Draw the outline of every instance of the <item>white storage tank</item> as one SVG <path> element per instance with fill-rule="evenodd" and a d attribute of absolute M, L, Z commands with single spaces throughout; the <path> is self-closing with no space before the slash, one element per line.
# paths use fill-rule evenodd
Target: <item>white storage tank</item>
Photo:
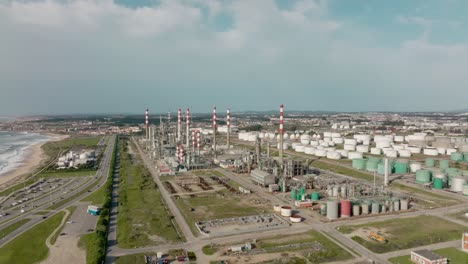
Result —
<path fill-rule="evenodd" d="M 318 146 L 319 144 L 319 142 L 317 141 L 310 141 L 310 145 L 313 146 Z"/>
<path fill-rule="evenodd" d="M 407 149 L 413 154 L 417 154 L 421 153 L 421 148 L 419 147 L 413 146 L 409 146 L 405 149 Z"/>
<path fill-rule="evenodd" d="M 399 143 L 404 142 L 404 136 L 397 136 L 397 134 L 394 138 L 395 143 L 396 142 L 401 142 Z"/>
<path fill-rule="evenodd" d="M 273 208 L 274 211 L 277 212 L 281 212 L 281 206 L 279 205 L 274 205 Z"/>
<path fill-rule="evenodd" d="M 355 139 L 344 139 L 344 144 L 349 145 L 357 145 L 357 140 Z"/>
<path fill-rule="evenodd" d="M 302 139 L 306 140 L 304 139 L 310 140 L 311 139 L 309 135 L 305 134 L 300 136 L 300 140 L 304 140 Z"/>
<path fill-rule="evenodd" d="M 327 218 L 332 220 L 333 219 L 337 219 L 338 217 L 338 202 L 336 201 L 327 201 Z"/>
<path fill-rule="evenodd" d="M 289 206 L 282 206 L 281 209 L 281 216 L 290 217 L 292 214 L 292 208 Z"/>
<path fill-rule="evenodd" d="M 355 151 L 356 149 L 356 145 L 346 144 L 342 147 L 346 150 L 351 151 Z"/>
<path fill-rule="evenodd" d="M 343 144 L 344 142 L 343 138 L 339 137 L 335 137 L 337 138 L 332 138 L 332 141 L 336 144 Z"/>
<path fill-rule="evenodd" d="M 318 149 L 315 151 L 315 155 L 319 157 L 326 157 L 327 155 L 327 150 L 322 149 Z"/>
<path fill-rule="evenodd" d="M 301 144 L 307 145 L 311 142 L 310 141 L 309 139 L 300 139 Z"/>
<path fill-rule="evenodd" d="M 332 141 L 332 139 L 328 137 L 324 137 L 323 141 L 328 143 L 328 142 Z"/>
<path fill-rule="evenodd" d="M 348 152 L 348 159 L 362 159 L 363 157 L 363 153 L 359 152 Z"/>
<path fill-rule="evenodd" d="M 368 153 L 369 151 L 369 146 L 362 145 L 358 145 L 357 147 L 356 145 L 356 151 L 359 152 L 364 153 Z"/>
<path fill-rule="evenodd" d="M 376 142 L 376 147 L 379 148 L 386 148 L 391 147 L 391 145 L 389 141 L 380 141 Z"/>
<path fill-rule="evenodd" d="M 403 149 L 398 151 L 398 155 L 401 157 L 411 157 L 411 152 L 408 150 Z"/>
<path fill-rule="evenodd" d="M 423 153 L 424 155 L 433 156 L 437 156 L 439 154 L 437 149 L 435 148 L 424 148 Z"/>
<path fill-rule="evenodd" d="M 388 150 L 385 155 L 388 157 L 394 158 L 398 157 L 398 152 L 395 150 Z"/>
<path fill-rule="evenodd" d="M 348 151 L 346 150 L 337 150 L 338 153 L 340 153 L 341 157 L 345 158 L 348 157 Z"/>
<path fill-rule="evenodd" d="M 448 155 L 452 155 L 450 154 L 457 152 L 457 150 L 453 148 L 450 148 L 446 150 L 446 154 Z"/>
<path fill-rule="evenodd" d="M 324 138 L 331 138 L 332 136 L 332 132 L 324 132 L 323 134 Z"/>
<path fill-rule="evenodd" d="M 339 133 L 333 132 L 332 134 L 331 132 L 331 137 L 334 138 L 341 138 L 341 134 Z"/>
<path fill-rule="evenodd" d="M 293 223 L 300 223 L 302 221 L 302 217 L 299 215 L 295 214 L 295 215 L 290 216 L 290 221 Z"/>
<path fill-rule="evenodd" d="M 413 162 L 410 165 L 410 169 L 412 173 L 417 173 L 415 172 L 422 169 L 422 165 L 421 163 Z"/>
<path fill-rule="evenodd" d="M 466 179 L 462 177 L 452 177 L 451 184 L 451 190 L 455 192 L 462 192 L 463 190 L 463 186 L 466 182 Z"/>
<path fill-rule="evenodd" d="M 393 145 L 393 147 L 392 145 L 393 149 L 398 150 L 403 150 L 404 148 L 404 146 L 402 145 Z"/>
<path fill-rule="evenodd" d="M 446 153 L 446 149 L 444 148 L 437 148 L 438 154 L 443 155 L 447 154 Z"/>
<path fill-rule="evenodd" d="M 304 153 L 305 151 L 305 146 L 303 144 L 299 144 L 298 146 L 297 144 L 295 151 L 298 152 Z"/>
<path fill-rule="evenodd" d="M 335 151 L 328 151 L 327 153 L 327 157 L 328 159 L 339 160 L 341 158 L 341 154 Z"/>
<path fill-rule="evenodd" d="M 378 148 L 374 148 L 374 147 L 370 149 L 370 153 L 374 155 L 381 155 L 382 153 L 382 149 Z"/>
<path fill-rule="evenodd" d="M 306 146 L 304 152 L 305 154 L 314 155 L 315 155 L 315 148 L 311 146 Z"/>

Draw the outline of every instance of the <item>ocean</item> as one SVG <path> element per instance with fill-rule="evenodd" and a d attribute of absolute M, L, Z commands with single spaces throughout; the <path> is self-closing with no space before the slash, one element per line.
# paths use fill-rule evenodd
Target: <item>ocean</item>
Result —
<path fill-rule="evenodd" d="M 1 175 L 16 168 L 21 165 L 25 157 L 26 149 L 31 146 L 49 140 L 50 137 L 48 136 L 36 133 L 22 132 L 0 131 L 0 175 Z"/>

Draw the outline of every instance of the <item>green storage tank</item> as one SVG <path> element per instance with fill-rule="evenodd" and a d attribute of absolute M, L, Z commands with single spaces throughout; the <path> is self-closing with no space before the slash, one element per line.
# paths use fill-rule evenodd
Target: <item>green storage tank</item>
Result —
<path fill-rule="evenodd" d="M 302 200 L 302 195 L 299 193 L 297 193 L 296 196 L 296 200 L 298 201 Z"/>
<path fill-rule="evenodd" d="M 447 168 L 445 171 L 446 174 L 451 177 L 455 176 L 459 176 L 460 175 L 460 171 L 456 168 Z"/>
<path fill-rule="evenodd" d="M 439 168 L 442 170 L 448 169 L 450 166 L 450 161 L 448 160 L 440 160 L 439 163 Z"/>
<path fill-rule="evenodd" d="M 457 152 L 453 152 L 455 153 L 451 153 L 450 158 L 452 161 L 456 161 L 459 162 L 464 160 L 464 156 L 463 153 Z"/>
<path fill-rule="evenodd" d="M 435 160 L 431 158 L 426 158 L 425 162 L 425 166 L 428 167 L 434 167 L 435 165 Z"/>
<path fill-rule="evenodd" d="M 384 175 L 385 171 L 385 164 L 383 163 L 379 163 L 377 169 L 377 173 L 380 175 Z M 388 171 L 388 173 L 391 174 L 392 172 L 392 166 L 393 166 L 390 162 L 389 160 Z"/>
<path fill-rule="evenodd" d="M 433 188 L 436 189 L 443 189 L 443 179 L 441 178 L 434 178 L 433 184 Z"/>
<path fill-rule="evenodd" d="M 366 159 L 353 159 L 352 162 L 352 167 L 356 169 L 363 170 L 366 168 Z"/>
<path fill-rule="evenodd" d="M 296 194 L 296 189 L 292 189 L 291 192 L 291 198 L 294 200 L 296 200 L 297 195 Z"/>
<path fill-rule="evenodd" d="M 320 198 L 320 196 L 318 192 L 312 192 L 311 195 L 311 199 L 315 201 L 318 201 Z"/>
<path fill-rule="evenodd" d="M 304 188 L 300 188 L 299 191 L 300 196 L 301 195 L 305 194 L 305 189 Z"/>
<path fill-rule="evenodd" d="M 370 160 L 372 159 L 369 159 L 366 164 L 366 170 L 370 172 L 377 172 L 379 161 L 375 160 L 377 159 Z"/>
<path fill-rule="evenodd" d="M 420 170 L 416 171 L 416 182 L 419 183 L 426 183 L 431 182 L 431 171 L 427 170 Z"/>
<path fill-rule="evenodd" d="M 464 162 L 468 162 L 468 152 L 464 152 Z"/>
<path fill-rule="evenodd" d="M 396 162 L 393 167 L 394 167 L 394 172 L 397 174 L 404 174 L 408 173 L 409 169 L 408 163 L 406 162 Z"/>

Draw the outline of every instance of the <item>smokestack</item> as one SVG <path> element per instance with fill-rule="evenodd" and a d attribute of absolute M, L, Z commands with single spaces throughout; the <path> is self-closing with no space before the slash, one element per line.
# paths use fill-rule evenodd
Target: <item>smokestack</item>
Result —
<path fill-rule="evenodd" d="M 177 131 L 177 141 L 180 141 L 181 139 L 181 110 L 179 107 L 178 112 L 178 116 Z"/>
<path fill-rule="evenodd" d="M 388 186 L 389 181 L 388 176 L 388 168 L 389 170 L 388 166 L 389 166 L 388 162 L 388 158 L 385 158 L 384 165 L 384 171 L 385 169 L 384 176 L 384 186 Z"/>
<path fill-rule="evenodd" d="M 145 121 L 146 137 L 146 141 L 150 140 L 149 139 L 149 129 L 148 131 L 149 127 L 149 111 L 150 110 L 146 109 L 145 116 Z"/>
<path fill-rule="evenodd" d="M 282 165 L 283 161 L 283 119 L 284 107 L 282 103 L 280 106 L 280 111 L 279 128 L 279 134 L 280 140 L 279 145 L 279 154 L 280 162 Z"/>
<path fill-rule="evenodd" d="M 186 148 L 189 149 L 189 144 L 190 128 L 190 110 L 191 109 L 187 108 L 186 113 Z"/>
<path fill-rule="evenodd" d="M 216 116 L 216 106 L 214 106 L 213 111 L 213 145 L 214 155 L 215 159 L 217 157 L 216 154 L 216 133 L 217 129 Z"/>
<path fill-rule="evenodd" d="M 197 143 L 198 157 L 200 154 L 200 145 L 201 141 L 200 136 L 200 130 L 197 130 Z"/>
<path fill-rule="evenodd" d="M 195 132 L 193 129 L 191 132 L 192 148 L 192 155 L 195 155 Z"/>
<path fill-rule="evenodd" d="M 227 112 L 226 120 L 227 128 L 227 149 L 229 152 L 230 146 L 230 109 L 228 109 Z"/>

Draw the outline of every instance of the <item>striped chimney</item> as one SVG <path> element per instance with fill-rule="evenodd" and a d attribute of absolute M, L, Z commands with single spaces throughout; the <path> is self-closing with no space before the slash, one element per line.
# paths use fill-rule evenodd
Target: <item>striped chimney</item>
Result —
<path fill-rule="evenodd" d="M 195 152 L 195 132 L 193 129 L 191 132 L 192 148 L 192 153 L 196 153 Z M 191 154 L 193 155 L 195 154 Z"/>
<path fill-rule="evenodd" d="M 216 132 L 217 124 L 216 120 L 217 122 L 216 115 L 216 106 L 214 106 L 213 109 L 213 145 L 214 155 L 216 159 Z"/>
<path fill-rule="evenodd" d="M 283 152 L 283 121 L 284 107 L 282 103 L 280 106 L 280 111 L 279 128 L 279 135 L 280 139 L 279 146 L 279 156 L 281 164 L 282 164 Z"/>
<path fill-rule="evenodd" d="M 230 145 L 230 109 L 227 109 L 226 121 L 227 129 L 227 148 L 229 151 Z"/>
<path fill-rule="evenodd" d="M 149 132 L 148 134 L 149 130 L 148 132 L 149 124 L 149 111 L 150 110 L 146 109 L 145 116 L 145 121 L 146 135 L 146 139 L 149 140 Z"/>
<path fill-rule="evenodd" d="M 200 130 L 197 130 L 197 136 L 196 134 L 197 139 L 197 143 L 198 155 L 200 155 L 200 147 L 201 141 L 200 134 Z"/>
<path fill-rule="evenodd" d="M 189 142 L 190 126 L 190 110 L 188 107 L 186 110 L 186 146 L 188 150 L 189 148 Z"/>
<path fill-rule="evenodd" d="M 179 107 L 178 112 L 178 114 L 177 119 L 178 117 L 177 130 L 177 141 L 180 141 L 181 139 L 181 119 L 182 111 Z"/>

